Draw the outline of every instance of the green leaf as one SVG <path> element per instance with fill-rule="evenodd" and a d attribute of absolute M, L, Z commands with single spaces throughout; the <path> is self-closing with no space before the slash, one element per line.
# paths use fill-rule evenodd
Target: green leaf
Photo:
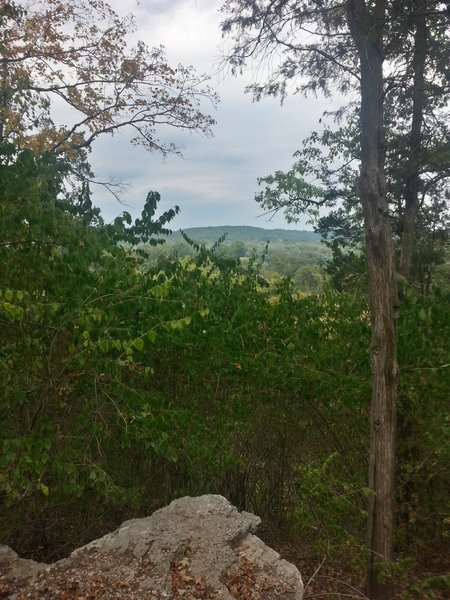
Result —
<path fill-rule="evenodd" d="M 138 351 L 142 351 L 144 347 L 144 341 L 142 338 L 138 338 L 134 340 L 133 344 L 134 346 Z"/>
<path fill-rule="evenodd" d="M 47 497 L 49 496 L 49 490 L 48 486 L 43 484 L 39 482 L 37 485 L 37 490 L 41 492 L 42 492 L 43 495 Z"/>
<path fill-rule="evenodd" d="M 150 330 L 147 334 L 147 340 L 148 338 L 151 342 L 155 342 L 157 338 L 157 334 L 155 330 Z"/>
<path fill-rule="evenodd" d="M 450 576 L 446 575 L 441 575 L 429 578 L 423 585 L 424 589 L 443 590 L 450 590 Z"/>
<path fill-rule="evenodd" d="M 100 349 L 102 352 L 106 352 L 108 351 L 110 346 L 109 341 L 105 339 L 101 339 L 100 341 L 99 339 L 98 345 Z"/>
<path fill-rule="evenodd" d="M 4 302 L 2 306 L 3 309 L 8 316 L 14 320 L 20 320 L 22 319 L 24 315 L 24 311 L 22 307 L 18 306 L 15 305 L 8 302 Z"/>

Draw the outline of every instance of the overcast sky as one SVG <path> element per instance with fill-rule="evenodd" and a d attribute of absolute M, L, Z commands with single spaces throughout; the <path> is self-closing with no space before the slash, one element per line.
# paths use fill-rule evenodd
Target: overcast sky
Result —
<path fill-rule="evenodd" d="M 125 134 L 99 139 L 95 145 L 90 160 L 98 179 L 116 178 L 128 184 L 122 196 L 133 216 L 140 214 L 147 192 L 154 189 L 162 195 L 161 209 L 166 209 L 176 204 L 180 206 L 181 212 L 172 223 L 172 229 L 217 225 L 250 225 L 262 227 L 311 228 L 303 218 L 298 225 L 287 225 L 281 214 L 269 221 L 267 216 L 260 216 L 262 211 L 254 199 L 254 193 L 258 191 L 257 178 L 271 173 L 278 169 L 287 169 L 293 162 L 292 155 L 309 133 L 319 127 L 318 121 L 323 111 L 331 106 L 323 100 L 315 98 L 306 99 L 299 95 L 287 98 L 282 107 L 277 99 L 266 99 L 258 103 L 253 103 L 250 95 L 243 93 L 252 76 L 251 71 L 237 78 L 223 72 L 217 73 L 221 41 L 220 21 L 225 17 L 218 11 L 223 0 L 111 0 L 110 3 L 119 14 L 130 13 L 135 15 L 138 30 L 136 35 L 150 46 L 165 45 L 169 64 L 193 65 L 199 73 L 205 72 L 211 75 L 211 84 L 222 100 L 217 109 L 204 105 L 217 121 L 212 139 L 206 139 L 198 134 L 171 130 L 169 140 L 183 146 L 183 159 L 172 155 L 163 160 L 161 156 L 130 145 Z M 112 219 L 124 209 L 115 199 L 100 189 L 94 188 L 94 202 L 102 208 L 102 213 L 106 220 Z"/>

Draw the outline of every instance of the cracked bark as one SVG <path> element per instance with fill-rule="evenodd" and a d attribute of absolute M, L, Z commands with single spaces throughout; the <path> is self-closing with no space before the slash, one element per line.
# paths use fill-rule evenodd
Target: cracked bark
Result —
<path fill-rule="evenodd" d="M 383 120 L 383 30 L 385 14 L 385 0 L 377 0 L 371 11 L 363 0 L 347 0 L 347 13 L 350 30 L 359 54 L 361 74 L 361 143 L 360 196 L 364 217 L 366 248 L 369 276 L 369 299 L 371 326 L 370 360 L 372 380 L 370 419 L 369 499 L 367 537 L 368 558 L 367 571 L 367 595 L 372 600 L 387 600 L 392 597 L 392 585 L 378 576 L 393 558 L 396 414 L 398 372 L 396 342 L 396 312 L 398 307 L 395 272 L 393 239 L 389 221 L 384 170 L 385 154 L 385 144 Z"/>

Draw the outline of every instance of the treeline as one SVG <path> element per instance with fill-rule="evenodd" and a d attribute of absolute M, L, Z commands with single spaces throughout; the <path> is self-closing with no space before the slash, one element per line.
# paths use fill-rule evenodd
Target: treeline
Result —
<path fill-rule="evenodd" d="M 223 231 L 222 236 L 209 240 L 208 230 L 204 236 L 203 230 L 216 228 L 200 228 L 196 236 L 191 238 L 192 230 L 187 230 L 183 233 L 188 236 L 186 240 L 180 236 L 181 240 L 177 241 L 173 234 L 166 239 L 164 244 L 154 246 L 144 245 L 150 263 L 154 264 L 163 257 L 179 258 L 196 256 L 195 243 L 204 243 L 207 248 L 220 241 L 215 251 L 216 256 L 231 260 L 238 260 L 244 265 L 255 259 L 260 261 L 260 273 L 273 288 L 284 278 L 291 279 L 294 291 L 309 293 L 320 291 L 329 279 L 326 267 L 332 255 L 331 250 L 319 240 L 315 241 L 282 242 L 278 237 L 276 241 L 270 241 L 270 234 L 265 241 L 252 240 L 248 241 L 239 240 L 231 241 L 228 236 L 229 228 L 217 228 Z M 308 237 L 316 235 L 312 232 L 306 232 Z M 303 239 L 303 232 L 299 232 L 299 238 Z M 247 228 L 251 231 L 256 228 Z"/>
<path fill-rule="evenodd" d="M 209 227 L 200 227 L 186 228 L 183 232 L 190 238 L 198 242 L 213 243 L 225 235 L 228 242 L 260 242 L 264 243 L 269 242 L 301 243 L 306 242 L 320 241 L 320 234 L 307 230 L 268 229 L 259 227 L 249 226 L 211 226 Z M 172 239 L 178 241 L 183 239 L 181 230 L 172 232 Z"/>

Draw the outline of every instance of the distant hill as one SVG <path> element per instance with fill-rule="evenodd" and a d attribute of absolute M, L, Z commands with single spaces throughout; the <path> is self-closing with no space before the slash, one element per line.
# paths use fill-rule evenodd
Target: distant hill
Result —
<path fill-rule="evenodd" d="M 317 241 L 321 239 L 319 234 L 312 231 L 302 230 L 266 229 L 258 227 L 248 226 L 213 226 L 209 227 L 204 227 L 188 228 L 183 230 L 189 238 L 195 241 L 204 242 L 216 242 L 222 235 L 227 234 L 226 241 L 229 242 L 237 241 L 248 242 L 288 242 L 295 243 Z M 180 231 L 174 231 L 169 240 L 182 239 Z"/>

